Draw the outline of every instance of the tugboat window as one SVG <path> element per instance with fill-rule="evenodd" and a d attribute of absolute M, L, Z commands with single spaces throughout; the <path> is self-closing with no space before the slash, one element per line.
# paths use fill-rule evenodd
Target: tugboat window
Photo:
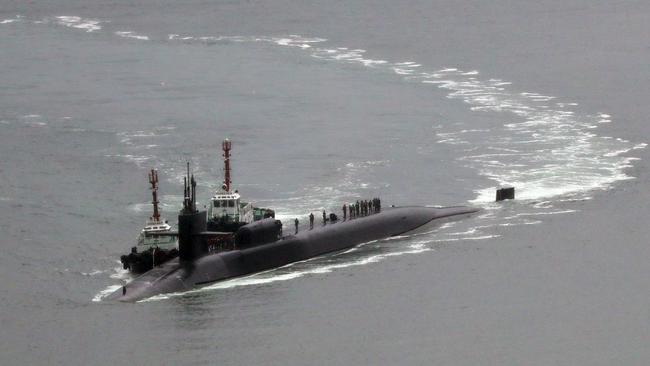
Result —
<path fill-rule="evenodd" d="M 214 207 L 220 207 L 220 201 L 214 201 Z"/>
<path fill-rule="evenodd" d="M 231 200 L 229 201 L 228 202 L 228 206 L 230 207 L 234 207 L 235 205 L 234 206 L 234 202 L 235 201 Z"/>

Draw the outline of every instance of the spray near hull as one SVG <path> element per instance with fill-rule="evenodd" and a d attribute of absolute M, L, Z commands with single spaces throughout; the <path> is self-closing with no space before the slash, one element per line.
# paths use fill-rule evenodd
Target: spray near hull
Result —
<path fill-rule="evenodd" d="M 390 208 L 372 215 L 321 226 L 292 235 L 285 236 L 275 241 L 246 248 L 203 255 L 200 250 L 201 244 L 191 233 L 199 234 L 205 222 L 205 212 L 196 212 L 187 217 L 179 216 L 179 222 L 190 222 L 190 232 L 184 240 L 182 233 L 180 239 L 188 245 L 187 253 L 147 272 L 107 297 L 108 300 L 135 302 L 160 294 L 186 291 L 202 285 L 266 270 L 352 247 L 367 242 L 404 234 L 410 232 L 439 219 L 470 214 L 478 209 L 463 206 L 439 208 L 413 206 Z"/>

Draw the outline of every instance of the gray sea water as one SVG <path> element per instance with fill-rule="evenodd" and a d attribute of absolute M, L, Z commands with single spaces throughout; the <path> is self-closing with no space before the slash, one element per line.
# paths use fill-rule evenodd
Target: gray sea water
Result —
<path fill-rule="evenodd" d="M 0 365 L 72 364 L 371 365 L 647 365 L 650 358 L 649 226 L 648 157 L 650 61 L 650 4 L 646 1 L 285 1 L 61 1 L 39 2 L 1 0 L 0 13 Z M 179 294 L 161 296 L 136 304 L 114 304 L 102 298 L 131 277 L 120 267 L 119 256 L 129 250 L 150 211 L 147 171 L 157 167 L 161 181 L 163 215 L 173 221 L 181 201 L 184 162 L 190 160 L 198 181 L 198 198 L 205 203 L 222 180 L 220 141 L 226 137 L 233 141 L 233 182 L 246 199 L 275 209 L 280 219 L 306 218 L 310 211 L 337 210 L 345 202 L 380 196 L 385 204 L 476 205 L 483 211 L 467 219 L 443 223 L 427 233 L 367 243 L 357 248 Z M 492 203 L 495 187 L 515 185 L 519 199 L 501 204 Z"/>

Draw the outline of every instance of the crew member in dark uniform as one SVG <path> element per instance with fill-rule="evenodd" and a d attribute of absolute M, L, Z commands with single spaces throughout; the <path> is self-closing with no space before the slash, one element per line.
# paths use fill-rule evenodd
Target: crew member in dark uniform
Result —
<path fill-rule="evenodd" d="M 326 225 L 327 219 L 327 218 L 325 210 L 324 209 L 322 213 L 323 221 L 323 225 Z"/>
<path fill-rule="evenodd" d="M 358 200 L 357 200 L 355 204 L 355 211 L 356 217 L 359 217 L 360 213 L 360 204 Z"/>
<path fill-rule="evenodd" d="M 345 203 L 344 203 L 342 208 L 343 214 L 343 220 L 344 222 L 347 218 L 347 207 Z"/>
<path fill-rule="evenodd" d="M 299 221 L 296 217 L 294 221 L 295 227 L 295 234 L 299 233 L 298 232 L 298 229 Z"/>
<path fill-rule="evenodd" d="M 310 230 L 313 229 L 314 220 L 314 216 L 313 213 L 310 213 L 309 217 L 310 223 Z"/>

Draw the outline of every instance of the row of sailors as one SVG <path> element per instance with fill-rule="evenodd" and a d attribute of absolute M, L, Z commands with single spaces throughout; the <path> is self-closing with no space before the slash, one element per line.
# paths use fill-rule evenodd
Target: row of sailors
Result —
<path fill-rule="evenodd" d="M 366 216 L 371 214 L 380 212 L 381 206 L 381 202 L 379 198 L 374 198 L 371 200 L 367 200 L 357 201 L 348 205 L 344 204 L 342 208 L 343 210 L 343 219 L 347 220 L 349 212 L 349 218 L 352 219 L 359 217 Z"/>
<path fill-rule="evenodd" d="M 370 200 L 358 200 L 354 203 L 346 204 L 342 205 L 343 220 L 353 219 L 359 217 L 367 216 L 381 211 L 381 200 L 378 198 L 374 198 Z M 328 217 L 325 210 L 323 210 L 322 215 L 323 225 L 326 225 L 327 221 L 336 222 L 338 218 L 335 213 L 330 213 L 329 218 Z M 313 229 L 314 223 L 314 216 L 311 212 L 309 216 L 310 226 L 310 230 Z M 294 221 L 296 235 L 298 232 L 299 220 L 296 218 Z"/>

